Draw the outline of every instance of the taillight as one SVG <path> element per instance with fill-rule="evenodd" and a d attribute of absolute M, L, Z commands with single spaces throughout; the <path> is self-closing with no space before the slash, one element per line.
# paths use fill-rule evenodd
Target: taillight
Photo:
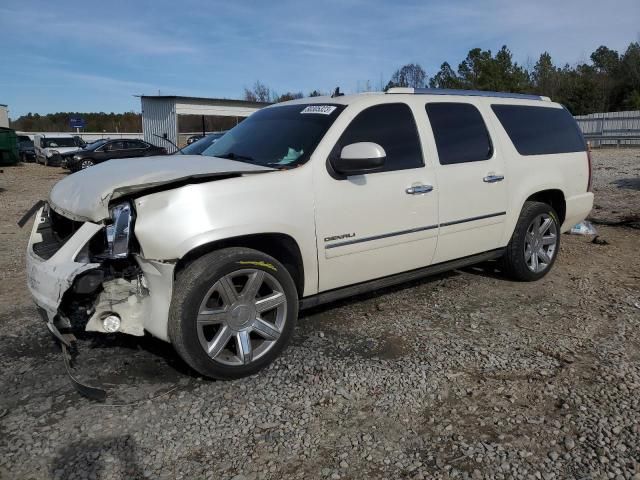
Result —
<path fill-rule="evenodd" d="M 592 191 L 592 165 L 591 150 L 591 146 L 589 141 L 587 144 L 587 149 L 588 171 L 588 178 L 587 191 L 590 192 Z"/>

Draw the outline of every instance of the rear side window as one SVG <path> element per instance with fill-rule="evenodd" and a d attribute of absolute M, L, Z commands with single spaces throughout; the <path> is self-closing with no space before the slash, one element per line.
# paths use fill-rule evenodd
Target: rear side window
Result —
<path fill-rule="evenodd" d="M 388 171 L 417 168 L 424 166 L 421 148 L 416 125 L 412 112 L 408 105 L 399 103 L 374 106 L 366 109 L 357 115 L 342 135 L 338 144 L 340 149 L 352 143 L 363 142 L 375 142 L 384 148 L 386 155 L 385 165 L 383 171 Z"/>
<path fill-rule="evenodd" d="M 565 108 L 557 108 L 530 106 L 506 105 L 495 104 L 491 107 L 520 155 L 542 155 L 586 151 L 586 146 L 579 128 L 570 113 Z"/>
<path fill-rule="evenodd" d="M 445 165 L 487 160 L 492 156 L 493 150 L 490 137 L 482 116 L 476 107 L 470 104 L 462 103 L 444 103 L 430 103 L 426 105 L 426 109 L 434 136 L 438 153 L 440 164 Z"/>
<path fill-rule="evenodd" d="M 130 149 L 143 149 L 147 147 L 147 146 L 144 142 L 133 140 L 131 140 L 126 142 L 127 148 Z"/>

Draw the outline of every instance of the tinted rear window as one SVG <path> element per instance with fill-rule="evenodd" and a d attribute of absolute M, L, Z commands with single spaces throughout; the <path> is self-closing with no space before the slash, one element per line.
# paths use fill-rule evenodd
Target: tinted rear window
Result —
<path fill-rule="evenodd" d="M 508 105 L 492 105 L 492 108 L 520 155 L 536 155 L 553 154 L 585 151 L 586 147 L 581 133 L 575 121 L 569 112 L 562 108 Z"/>
<path fill-rule="evenodd" d="M 491 158 L 493 150 L 491 140 L 482 116 L 476 107 L 470 104 L 462 103 L 430 103 L 425 106 L 433 132 L 438 152 L 439 160 L 442 165 L 481 161 Z"/>

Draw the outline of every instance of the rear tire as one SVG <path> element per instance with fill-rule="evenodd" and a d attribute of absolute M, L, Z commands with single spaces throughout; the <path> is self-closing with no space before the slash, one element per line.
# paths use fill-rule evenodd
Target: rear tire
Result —
<path fill-rule="evenodd" d="M 557 213 L 550 205 L 541 202 L 527 201 L 524 205 L 512 236 L 502 259 L 503 268 L 506 275 L 513 279 L 520 281 L 535 281 L 546 275 L 551 269 L 557 257 L 560 246 L 560 225 Z"/>
<path fill-rule="evenodd" d="M 298 313 L 298 296 L 294 282 L 286 268 L 275 259 L 261 252 L 246 248 L 226 248 L 200 257 L 177 274 L 169 315 L 169 337 L 176 351 L 187 364 L 204 376 L 217 379 L 234 379 L 254 374 L 272 362 L 288 344 L 293 332 Z"/>

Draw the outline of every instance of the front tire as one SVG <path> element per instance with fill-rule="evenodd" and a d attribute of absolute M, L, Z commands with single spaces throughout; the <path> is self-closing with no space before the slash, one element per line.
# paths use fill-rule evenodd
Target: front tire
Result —
<path fill-rule="evenodd" d="M 286 268 L 275 259 L 261 252 L 246 248 L 226 248 L 206 255 L 196 260 L 179 273 L 176 278 L 169 316 L 169 337 L 177 352 L 186 363 L 199 373 L 207 377 L 219 379 L 234 379 L 254 374 L 272 362 L 288 344 L 293 332 L 298 313 L 298 296 L 294 282 Z"/>
<path fill-rule="evenodd" d="M 546 275 L 551 269 L 556 259 L 560 246 L 560 225 L 556 211 L 550 205 L 541 202 L 527 201 L 524 205 L 513 234 L 503 257 L 503 267 L 507 276 L 519 281 L 535 281 Z"/>
<path fill-rule="evenodd" d="M 81 160 L 78 170 L 83 170 L 88 168 L 92 166 L 94 166 L 94 162 L 92 160 L 88 159 L 83 159 L 85 160 Z"/>

